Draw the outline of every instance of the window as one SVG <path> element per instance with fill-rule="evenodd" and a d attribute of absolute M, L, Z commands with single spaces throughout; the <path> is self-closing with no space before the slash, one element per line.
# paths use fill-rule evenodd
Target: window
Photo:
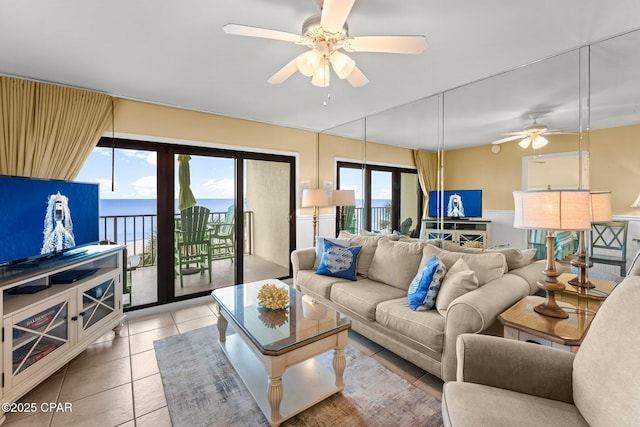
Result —
<path fill-rule="evenodd" d="M 354 189 L 356 197 L 356 205 L 353 214 L 347 209 L 343 228 L 340 214 L 336 216 L 336 225 L 338 230 L 344 229 L 351 232 L 356 232 L 362 229 L 377 232 L 388 232 L 397 231 L 404 235 L 419 236 L 420 216 L 422 209 L 422 196 L 416 171 L 411 169 L 374 165 L 366 165 L 344 162 L 338 162 L 337 189 Z"/>

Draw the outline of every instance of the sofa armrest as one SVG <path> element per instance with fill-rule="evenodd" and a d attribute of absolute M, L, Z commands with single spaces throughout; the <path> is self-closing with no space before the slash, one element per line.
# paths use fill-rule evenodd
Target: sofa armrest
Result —
<path fill-rule="evenodd" d="M 315 248 L 306 248 L 294 250 L 291 254 L 291 258 L 293 274 L 293 282 L 295 285 L 298 271 L 303 270 L 309 270 L 313 268 L 315 261 L 316 255 Z"/>
<path fill-rule="evenodd" d="M 479 333 L 485 330 L 495 323 L 498 315 L 521 299 L 529 294 L 529 285 L 523 278 L 514 275 L 506 274 L 501 277 L 491 281 L 476 289 L 457 298 L 449 305 L 446 315 L 444 344 L 442 358 L 442 379 L 446 381 L 455 380 L 456 370 L 456 340 L 459 335 L 465 333 Z"/>
<path fill-rule="evenodd" d="M 540 345 L 485 335 L 463 334 L 457 338 L 457 381 L 477 383 L 550 399 L 573 403 L 572 377 L 574 354 L 570 352 Z"/>

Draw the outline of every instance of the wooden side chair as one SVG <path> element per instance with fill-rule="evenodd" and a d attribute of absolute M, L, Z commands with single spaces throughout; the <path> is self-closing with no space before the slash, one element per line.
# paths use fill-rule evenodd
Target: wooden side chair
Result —
<path fill-rule="evenodd" d="M 208 225 L 210 213 L 208 208 L 201 206 L 193 206 L 180 211 L 180 222 L 176 222 L 175 237 L 175 272 L 180 278 L 180 286 L 183 287 L 183 275 L 199 271 L 202 276 L 207 269 L 209 277 L 209 283 L 211 283 L 211 245 L 210 230 Z"/>
<path fill-rule="evenodd" d="M 216 260 L 221 259 L 234 259 L 235 218 L 235 206 L 231 205 L 228 209 L 223 220 L 210 224 L 211 230 L 211 245 L 210 247 L 212 259 Z"/>
<path fill-rule="evenodd" d="M 628 221 L 613 221 L 604 223 L 593 223 L 591 233 L 591 251 L 590 260 L 594 263 L 598 263 L 618 266 L 620 270 L 620 276 L 626 276 L 626 246 L 628 225 Z"/>

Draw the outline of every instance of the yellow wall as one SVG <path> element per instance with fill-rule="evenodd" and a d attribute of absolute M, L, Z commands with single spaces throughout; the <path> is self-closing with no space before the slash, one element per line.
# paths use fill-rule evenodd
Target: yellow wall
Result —
<path fill-rule="evenodd" d="M 630 207 L 640 192 L 640 125 L 631 125 L 601 130 L 595 130 L 590 132 L 590 178 L 591 188 L 595 190 L 608 190 L 612 192 L 612 208 L 614 214 L 640 215 L 640 209 Z"/>
<path fill-rule="evenodd" d="M 361 163 L 363 156 L 363 146 L 362 141 L 327 135 L 318 135 L 314 132 L 289 128 L 232 118 L 127 100 L 118 100 L 114 119 L 116 133 L 191 141 L 260 150 L 272 150 L 299 154 L 299 181 L 309 181 L 312 188 L 316 188 L 317 151 L 316 142 L 319 141 L 319 185 L 326 181 L 335 182 L 334 162 L 336 158 L 347 158 Z M 367 142 L 366 153 L 366 160 L 370 162 L 387 163 L 400 165 L 413 166 L 412 150 L 402 148 Z"/>
<path fill-rule="evenodd" d="M 531 149 L 523 150 L 515 141 L 501 144 L 501 151 L 494 155 L 490 150 L 490 145 L 454 150 L 444 151 L 444 187 L 450 189 L 467 189 L 478 188 L 483 190 L 483 208 L 495 210 L 513 210 L 512 192 L 522 189 L 522 157 L 534 155 Z M 637 140 L 640 136 L 640 124 L 615 128 L 590 131 L 588 143 L 582 145 L 588 148 L 590 153 L 589 178 L 589 187 L 594 190 L 608 190 L 612 192 L 612 206 L 614 214 L 640 214 L 638 210 L 634 211 L 629 206 L 640 193 L 640 144 Z M 548 138 L 550 142 L 544 149 L 536 150 L 535 154 L 545 154 L 578 151 L 579 147 L 576 135 L 556 135 Z"/>

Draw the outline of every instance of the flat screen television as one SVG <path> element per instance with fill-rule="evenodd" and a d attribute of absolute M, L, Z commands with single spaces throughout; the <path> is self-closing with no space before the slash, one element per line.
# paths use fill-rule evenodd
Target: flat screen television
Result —
<path fill-rule="evenodd" d="M 441 209 L 444 217 L 451 218 L 482 218 L 482 190 L 445 190 L 441 202 L 438 191 L 431 191 L 429 194 L 429 217 L 439 217 Z M 442 208 L 439 204 L 442 203 Z"/>
<path fill-rule="evenodd" d="M 99 185 L 58 180 L 52 180 L 7 176 L 0 175 L 0 265 L 22 263 L 28 260 L 37 263 L 83 245 L 97 243 L 99 239 Z"/>

